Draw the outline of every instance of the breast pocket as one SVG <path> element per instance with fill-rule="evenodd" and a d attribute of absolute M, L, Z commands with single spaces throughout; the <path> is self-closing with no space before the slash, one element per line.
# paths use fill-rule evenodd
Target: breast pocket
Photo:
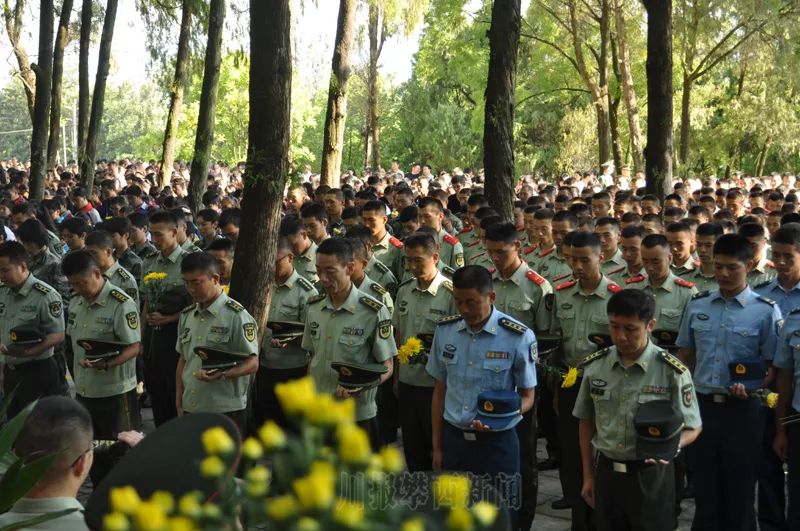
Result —
<path fill-rule="evenodd" d="M 225 345 L 231 342 L 230 331 L 226 330 L 224 331 L 211 331 L 207 334 L 206 339 L 207 343 L 211 346 L 220 346 Z"/>
<path fill-rule="evenodd" d="M 362 336 L 341 335 L 338 340 L 337 360 L 355 362 L 366 362 L 365 347 L 366 338 Z"/>
<path fill-rule="evenodd" d="M 486 359 L 483 363 L 482 380 L 481 385 L 482 391 L 501 389 L 508 389 L 510 382 L 510 375 L 513 360 L 510 358 L 505 359 Z"/>
<path fill-rule="evenodd" d="M 749 358 L 759 355 L 759 328 L 752 326 L 736 326 L 731 329 L 731 338 L 732 346 L 737 347 L 733 349 L 734 356 L 738 359 Z"/>
<path fill-rule="evenodd" d="M 589 318 L 591 328 L 590 331 L 596 333 L 598 332 L 607 333 L 609 329 L 609 325 L 607 317 L 603 315 L 591 315 Z"/>
<path fill-rule="evenodd" d="M 620 413 L 616 411 L 612 411 L 611 390 L 606 388 L 590 387 L 590 396 L 593 402 L 595 412 L 595 416 L 598 422 L 605 423 L 613 416 Z"/>
<path fill-rule="evenodd" d="M 660 311 L 658 328 L 670 330 L 679 330 L 682 314 L 682 310 L 664 308 Z"/>
<path fill-rule="evenodd" d="M 574 309 L 567 309 L 559 308 L 556 313 L 558 323 L 553 323 L 559 328 L 567 334 L 573 333 L 575 320 L 575 313 Z"/>
<path fill-rule="evenodd" d="M 714 348 L 715 335 L 711 333 L 711 325 L 703 321 L 696 321 L 692 323 L 691 327 L 696 349 L 699 350 L 709 352 Z"/>
<path fill-rule="evenodd" d="M 287 320 L 296 321 L 299 319 L 299 303 L 289 304 L 284 302 L 279 309 L 279 313 L 280 317 Z"/>

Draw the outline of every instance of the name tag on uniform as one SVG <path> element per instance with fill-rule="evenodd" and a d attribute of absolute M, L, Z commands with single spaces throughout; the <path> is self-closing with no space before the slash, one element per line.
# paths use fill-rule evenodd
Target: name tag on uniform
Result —
<path fill-rule="evenodd" d="M 228 327 L 214 326 L 210 328 L 209 332 L 213 334 L 213 333 L 222 334 L 230 332 Z"/>
<path fill-rule="evenodd" d="M 447 359 L 453 359 L 454 357 L 454 352 L 446 351 L 444 352 L 443 353 L 443 357 Z"/>
<path fill-rule="evenodd" d="M 488 351 L 486 354 L 487 359 L 506 359 L 510 358 L 510 354 L 508 352 L 492 351 Z"/>
<path fill-rule="evenodd" d="M 447 316 L 448 314 L 448 312 L 444 310 L 441 310 L 432 308 L 429 310 L 431 314 L 440 315 Z"/>
<path fill-rule="evenodd" d="M 363 336 L 364 332 L 364 329 L 351 327 L 344 327 L 342 331 L 342 333 L 346 335 Z"/>
<path fill-rule="evenodd" d="M 605 389 L 595 387 L 591 387 L 590 390 L 590 394 L 594 396 L 603 396 L 605 392 Z"/>
<path fill-rule="evenodd" d="M 663 386 L 656 386 L 646 385 L 641 388 L 641 393 L 654 394 L 666 394 L 668 391 L 667 387 Z"/>

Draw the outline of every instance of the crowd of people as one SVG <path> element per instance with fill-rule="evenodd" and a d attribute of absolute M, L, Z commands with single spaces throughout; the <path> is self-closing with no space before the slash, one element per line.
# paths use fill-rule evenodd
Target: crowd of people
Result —
<path fill-rule="evenodd" d="M 213 165 L 197 213 L 187 206 L 187 169 L 177 164 L 169 186 L 159 188 L 157 162 L 99 161 L 93 190 L 82 189 L 74 164 L 49 173 L 42 202 L 29 200 L 26 164 L 0 160 L 0 357 L 3 393 L 15 391 L 7 412 L 10 418 L 38 397 L 71 394 L 89 412 L 94 439 L 110 439 L 141 426 L 141 407 L 151 407 L 156 427 L 186 413 L 212 412 L 228 415 L 246 435 L 270 419 L 290 429 L 273 390 L 276 384 L 310 375 L 320 391 L 355 400 L 356 418 L 375 448 L 401 442 L 409 472 L 453 470 L 488 476 L 506 496 L 516 529 L 530 529 L 535 516 L 539 470 L 558 469 L 563 495 L 553 508 L 571 510 L 572 530 L 674 530 L 683 497 L 695 497 L 694 530 L 800 530 L 800 390 L 800 239 L 800 208 L 793 175 L 675 180 L 665 200 L 645 192 L 643 175 L 605 165 L 601 171 L 559 176 L 554 182 L 524 175 L 516 184 L 513 220 L 503 218 L 484 195 L 484 175 L 466 168 L 434 174 L 430 166 L 414 164 L 406 174 L 395 160 L 388 171 L 343 174 L 339 187 L 325 185 L 306 167 L 286 186 L 267 329 L 261 331 L 247 310 L 227 294 L 236 248 L 241 218 L 242 166 Z M 91 463 L 79 458 L 71 481 L 84 480 Z M 547 459 L 536 461 L 537 436 L 546 438 Z M 776 406 L 764 390 L 778 391 Z"/>

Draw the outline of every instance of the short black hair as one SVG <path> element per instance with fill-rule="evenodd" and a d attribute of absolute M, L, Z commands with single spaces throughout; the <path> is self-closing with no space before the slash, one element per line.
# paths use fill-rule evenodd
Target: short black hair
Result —
<path fill-rule="evenodd" d="M 68 277 L 74 275 L 85 275 L 92 271 L 93 268 L 98 268 L 98 265 L 93 255 L 89 252 L 85 250 L 78 250 L 66 254 L 61 263 L 61 270 L 64 275 Z"/>
<path fill-rule="evenodd" d="M 622 223 L 638 225 L 642 222 L 642 216 L 635 212 L 627 212 L 622 215 L 621 220 Z"/>
<path fill-rule="evenodd" d="M 437 250 L 437 246 L 438 244 L 434 236 L 425 232 L 417 232 L 404 239 L 404 245 L 406 249 L 423 249 L 427 255 L 432 256 Z"/>
<path fill-rule="evenodd" d="M 0 258 L 7 258 L 11 264 L 18 265 L 29 263 L 29 256 L 24 246 L 20 242 L 14 241 L 6 241 L 0 244 Z"/>
<path fill-rule="evenodd" d="M 467 206 L 479 206 L 481 207 L 488 206 L 488 200 L 486 196 L 482 194 L 473 193 L 468 197 L 467 202 Z"/>
<path fill-rule="evenodd" d="M 300 218 L 294 215 L 284 216 L 280 223 L 279 235 L 285 237 L 293 236 L 303 231 L 304 227 Z"/>
<path fill-rule="evenodd" d="M 411 205 L 402 209 L 397 217 L 397 221 L 401 223 L 412 221 L 416 221 L 418 218 L 418 209 L 415 205 Z"/>
<path fill-rule="evenodd" d="M 177 228 L 178 224 L 178 220 L 174 211 L 170 210 L 157 210 L 149 215 L 149 222 L 151 225 L 158 224 L 163 224 L 167 225 L 171 227 Z"/>
<path fill-rule="evenodd" d="M 200 251 L 202 252 L 193 252 L 184 256 L 181 263 L 181 273 L 201 272 L 211 276 L 219 273 L 219 267 L 215 258 L 207 252 Z"/>
<path fill-rule="evenodd" d="M 113 249 L 113 241 L 110 233 L 105 230 L 97 230 L 88 234 L 85 240 L 85 245 L 89 246 L 93 246 L 105 249 Z"/>
<path fill-rule="evenodd" d="M 576 228 L 578 224 L 578 220 L 576 216 L 572 212 L 566 211 L 560 211 L 556 212 L 553 218 L 553 222 L 568 222 L 571 229 Z"/>
<path fill-rule="evenodd" d="M 321 222 L 327 219 L 327 217 L 324 206 L 319 203 L 313 202 L 305 205 L 301 208 L 300 213 L 300 218 L 314 218 Z"/>
<path fill-rule="evenodd" d="M 635 316 L 643 322 L 648 323 L 654 318 L 656 306 L 655 300 L 653 296 L 639 289 L 625 289 L 612 295 L 609 300 L 607 306 L 607 314 L 626 317 Z"/>
<path fill-rule="evenodd" d="M 67 230 L 72 233 L 77 235 L 86 234 L 90 231 L 91 227 L 85 219 L 77 217 L 73 217 L 63 221 L 59 226 L 60 230 Z"/>
<path fill-rule="evenodd" d="M 240 227 L 241 220 L 242 214 L 240 208 L 230 208 L 225 210 L 220 214 L 218 226 L 223 227 L 232 224 L 236 227 Z"/>
<path fill-rule="evenodd" d="M 615 218 L 607 216 L 608 217 L 602 217 L 596 220 L 595 226 L 598 227 L 598 226 L 607 225 L 611 226 L 618 233 L 620 228 L 619 222 Z"/>
<path fill-rule="evenodd" d="M 231 240 L 227 238 L 216 238 L 209 243 L 205 250 L 208 251 L 222 251 L 227 253 L 233 255 L 235 251 L 235 243 Z"/>
<path fill-rule="evenodd" d="M 790 224 L 783 225 L 774 233 L 770 239 L 773 244 L 775 243 L 792 245 L 796 247 L 800 247 L 800 224 L 794 223 L 788 223 Z"/>
<path fill-rule="evenodd" d="M 113 234 L 127 235 L 129 232 L 132 224 L 129 218 L 125 217 L 113 217 L 103 221 L 103 229 Z"/>
<path fill-rule="evenodd" d="M 432 207 L 438 211 L 443 213 L 444 209 L 440 201 L 432 197 L 424 197 L 418 200 L 418 206 L 420 210 L 427 207 Z"/>
<path fill-rule="evenodd" d="M 497 223 L 493 223 L 486 227 L 485 240 L 489 241 L 502 242 L 507 244 L 514 245 L 518 238 L 518 234 L 515 225 L 509 222 L 501 222 Z M 481 222 L 486 221 L 490 218 L 487 218 Z"/>
<path fill-rule="evenodd" d="M 756 238 L 764 238 L 766 235 L 766 231 L 762 224 L 756 223 L 745 223 L 740 225 L 738 229 L 738 233 L 743 236 L 747 238 L 755 237 Z"/>
<path fill-rule="evenodd" d="M 143 213 L 134 212 L 126 217 L 131 222 L 131 226 L 146 230 L 149 225 L 149 221 L 147 216 Z"/>
<path fill-rule="evenodd" d="M 362 225 L 358 224 L 352 226 L 348 228 L 346 232 L 345 237 L 349 239 L 358 239 L 362 241 L 365 246 L 371 245 L 372 235 L 371 231 L 366 227 Z"/>
<path fill-rule="evenodd" d="M 555 216 L 555 212 L 551 209 L 547 208 L 537 208 L 534 213 L 534 220 L 553 220 Z M 527 207 L 526 212 L 527 214 Z"/>
<path fill-rule="evenodd" d="M 387 214 L 386 213 L 386 204 L 379 200 L 370 200 L 364 204 L 362 208 L 362 212 L 379 212 L 383 215 Z"/>
<path fill-rule="evenodd" d="M 754 256 L 753 251 L 746 237 L 739 234 L 731 233 L 720 236 L 715 242 L 713 250 L 715 256 L 718 255 L 728 256 L 746 264 L 752 260 Z"/>
<path fill-rule="evenodd" d="M 713 222 L 707 222 L 699 225 L 696 231 L 696 236 L 711 236 L 718 237 L 724 234 L 724 229 L 720 224 Z"/>
<path fill-rule="evenodd" d="M 644 235 L 644 228 L 640 225 L 630 225 L 621 230 L 621 238 L 628 238 L 637 237 L 642 238 Z"/>
<path fill-rule="evenodd" d="M 475 289 L 482 294 L 486 294 L 493 291 L 493 282 L 491 273 L 485 268 L 479 265 L 467 265 L 456 270 L 453 276 L 452 282 L 455 289 Z"/>
<path fill-rule="evenodd" d="M 661 234 L 649 234 L 642 239 L 642 248 L 646 248 L 651 249 L 656 247 L 660 247 L 664 248 L 668 252 L 670 252 L 670 246 L 669 242 L 665 236 Z"/>
<path fill-rule="evenodd" d="M 346 264 L 354 260 L 352 245 L 345 238 L 337 237 L 327 238 L 320 243 L 317 249 L 317 255 L 322 254 L 335 257 L 340 264 Z"/>
<path fill-rule="evenodd" d="M 594 232 L 578 231 L 573 231 L 573 234 L 571 238 L 571 247 L 588 247 L 597 253 L 600 253 L 601 247 L 599 238 Z"/>
<path fill-rule="evenodd" d="M 219 221 L 219 214 L 216 210 L 212 209 L 201 209 L 197 214 L 197 219 L 202 220 L 208 222 L 215 222 Z"/>
<path fill-rule="evenodd" d="M 19 240 L 24 243 L 32 243 L 36 245 L 40 248 L 46 246 L 48 242 L 48 236 L 47 231 L 43 224 L 37 219 L 27 219 L 17 228 L 16 235 Z"/>

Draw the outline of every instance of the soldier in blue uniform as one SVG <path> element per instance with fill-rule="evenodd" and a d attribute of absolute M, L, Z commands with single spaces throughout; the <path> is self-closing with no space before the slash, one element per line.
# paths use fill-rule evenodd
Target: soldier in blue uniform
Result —
<path fill-rule="evenodd" d="M 529 328 L 494 308 L 494 296 L 491 274 L 481 266 L 466 266 L 456 271 L 453 278 L 453 295 L 459 315 L 444 319 L 438 324 L 426 369 L 435 380 L 432 402 L 433 466 L 435 470 L 467 471 L 476 474 L 488 474 L 494 478 L 506 477 L 517 478 L 520 472 L 519 441 L 515 429 L 492 430 L 476 419 L 478 395 L 488 391 L 517 390 L 521 397 L 520 413 L 524 414 L 533 407 L 536 382 L 535 365 L 537 349 L 535 336 Z M 501 489 L 514 488 L 507 500 L 519 500 L 518 483 L 515 478 L 512 485 L 502 485 Z"/>
<path fill-rule="evenodd" d="M 676 344 L 680 349 L 679 356 L 692 370 L 704 426 L 704 430 L 688 453 L 696 491 L 696 509 L 692 530 L 755 530 L 754 493 L 763 428 L 763 417 L 758 401 L 747 398 L 747 393 L 741 383 L 731 383 L 728 364 L 749 361 L 771 362 L 776 346 L 776 333 L 781 317 L 779 308 L 773 301 L 757 294 L 746 284 L 747 273 L 754 263 L 753 251 L 745 237 L 734 234 L 720 236 L 714 246 L 715 269 L 719 290 L 697 294 L 687 307 Z M 773 374 L 771 370 L 763 385 L 768 384 Z"/>

